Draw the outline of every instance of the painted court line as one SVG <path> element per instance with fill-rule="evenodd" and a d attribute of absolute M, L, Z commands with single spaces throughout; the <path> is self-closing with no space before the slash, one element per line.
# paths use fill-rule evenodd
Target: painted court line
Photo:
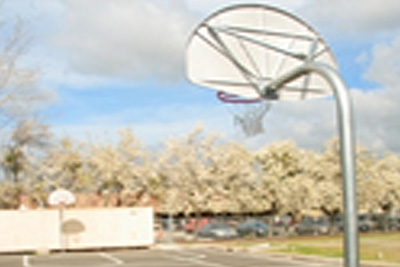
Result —
<path fill-rule="evenodd" d="M 116 265 L 120 265 L 125 264 L 123 263 L 125 262 L 120 259 L 110 254 L 101 252 L 100 253 L 96 253 L 101 257 L 104 258 L 116 264 Z"/>
<path fill-rule="evenodd" d="M 293 259 L 281 259 L 273 257 L 266 255 L 260 255 L 248 253 L 238 252 L 217 251 L 210 249 L 206 249 L 204 252 L 208 253 L 206 254 L 220 255 L 222 254 L 227 256 L 232 255 L 239 258 L 244 259 L 248 259 L 250 258 L 263 261 L 266 260 L 270 263 L 275 263 L 280 266 L 283 264 L 288 264 L 291 266 L 302 266 L 302 267 L 306 264 L 310 267 L 322 267 L 335 266 L 335 265 L 331 263 L 309 262 Z M 202 254 L 201 254 L 197 256 L 206 256 Z M 184 254 L 188 254 L 190 253 L 186 253 Z"/>
<path fill-rule="evenodd" d="M 198 265 L 210 267 L 230 267 L 230 266 L 213 262 L 203 260 L 196 258 L 190 258 L 178 256 L 172 256 L 171 258 L 178 261 L 185 262 L 193 263 Z"/>

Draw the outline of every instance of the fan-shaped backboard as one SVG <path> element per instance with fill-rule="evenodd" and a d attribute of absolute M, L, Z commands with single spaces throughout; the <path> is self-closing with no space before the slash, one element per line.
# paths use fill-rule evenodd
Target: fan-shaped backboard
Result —
<path fill-rule="evenodd" d="M 324 63 L 336 68 L 336 62 L 328 46 L 316 31 L 298 18 L 284 11 L 264 5 L 239 5 L 227 8 L 215 13 L 202 22 L 195 30 L 190 39 L 187 49 L 187 73 L 189 80 L 200 85 L 246 98 L 260 98 L 264 89 L 275 79 L 303 64 L 312 61 Z M 324 96 L 331 93 L 330 87 L 326 80 L 314 73 L 308 73 L 286 84 L 271 95 L 264 98 L 286 100 L 293 100 Z"/>

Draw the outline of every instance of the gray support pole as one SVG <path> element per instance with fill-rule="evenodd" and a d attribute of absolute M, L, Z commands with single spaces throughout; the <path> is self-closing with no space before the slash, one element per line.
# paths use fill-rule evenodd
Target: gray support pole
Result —
<path fill-rule="evenodd" d="M 341 164 L 343 183 L 344 223 L 345 228 L 344 239 L 345 267 L 359 267 L 359 249 L 358 226 L 358 214 L 356 190 L 355 152 L 355 146 L 353 128 L 353 114 L 351 100 L 347 89 L 343 81 L 337 71 L 325 64 L 314 62 L 310 62 L 280 77 L 268 86 L 267 90 L 279 90 L 283 85 L 303 75 L 313 72 L 317 73 L 326 79 L 330 84 L 334 92 L 336 99 L 338 121 L 340 142 Z"/>
<path fill-rule="evenodd" d="M 65 208 L 65 204 L 64 203 L 60 203 L 58 208 L 59 210 L 59 234 L 60 250 L 64 252 L 65 252 L 66 247 L 65 244 L 65 237 L 63 229 L 64 215 Z"/>
<path fill-rule="evenodd" d="M 168 243 L 173 243 L 174 241 L 174 236 L 173 238 L 174 230 L 174 220 L 173 216 L 171 212 L 169 212 L 168 217 Z"/>

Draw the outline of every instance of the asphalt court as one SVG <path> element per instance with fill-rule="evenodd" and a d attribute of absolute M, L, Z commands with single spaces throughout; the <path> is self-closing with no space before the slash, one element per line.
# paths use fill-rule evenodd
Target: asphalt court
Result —
<path fill-rule="evenodd" d="M 261 255 L 242 252 L 232 252 L 216 249 L 160 249 L 138 250 L 108 251 L 53 253 L 46 255 L 0 255 L 0 267 L 11 267 L 93 267 L 265 267 L 272 266 L 281 267 L 285 266 L 290 267 L 310 266 L 311 267 L 337 267 L 339 263 L 313 262 L 307 262 L 303 260 L 292 260 L 288 258 L 279 258 L 266 255 Z"/>

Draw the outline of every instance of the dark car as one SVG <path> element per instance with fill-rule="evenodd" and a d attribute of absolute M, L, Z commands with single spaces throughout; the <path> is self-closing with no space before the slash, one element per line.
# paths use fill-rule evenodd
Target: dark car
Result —
<path fill-rule="evenodd" d="M 388 216 L 384 214 L 378 214 L 380 215 L 375 215 L 376 227 L 377 230 L 384 231 L 399 231 L 400 229 L 400 217 L 394 215 L 390 215 Z"/>
<path fill-rule="evenodd" d="M 368 214 L 361 214 L 359 215 L 358 216 L 358 230 L 361 232 L 369 232 L 375 230 L 379 228 L 378 225 L 377 220 L 372 215 Z M 335 224 L 336 226 L 339 231 L 344 231 L 344 219 L 342 215 L 338 215 L 335 219 Z"/>
<path fill-rule="evenodd" d="M 295 226 L 295 230 L 298 235 L 324 235 L 329 233 L 329 225 L 330 227 L 328 220 L 324 218 L 320 218 L 312 219 L 314 218 L 311 218 L 304 220 Z"/>
<path fill-rule="evenodd" d="M 358 216 L 358 227 L 360 232 L 369 232 L 376 229 L 377 227 L 377 223 L 373 216 L 369 214 L 362 214 Z"/>
<path fill-rule="evenodd" d="M 200 229 L 205 225 L 209 223 L 211 221 L 207 218 L 203 218 L 198 220 L 193 218 L 189 220 L 184 226 L 185 231 L 189 233 L 192 233 L 199 229 Z"/>
<path fill-rule="evenodd" d="M 390 231 L 399 231 L 400 229 L 400 218 L 394 216 L 389 218 L 388 227 Z"/>
<path fill-rule="evenodd" d="M 250 236 L 248 235 L 259 237 L 263 237 L 268 235 L 268 231 L 269 231 L 268 225 L 261 221 L 257 220 L 249 220 L 237 226 L 237 231 L 239 235 L 240 236 Z"/>
<path fill-rule="evenodd" d="M 214 223 L 210 223 L 203 226 L 198 232 L 198 236 L 200 237 L 218 239 L 234 238 L 238 236 L 238 235 L 237 231 L 233 228 L 223 223 L 215 222 Z"/>

